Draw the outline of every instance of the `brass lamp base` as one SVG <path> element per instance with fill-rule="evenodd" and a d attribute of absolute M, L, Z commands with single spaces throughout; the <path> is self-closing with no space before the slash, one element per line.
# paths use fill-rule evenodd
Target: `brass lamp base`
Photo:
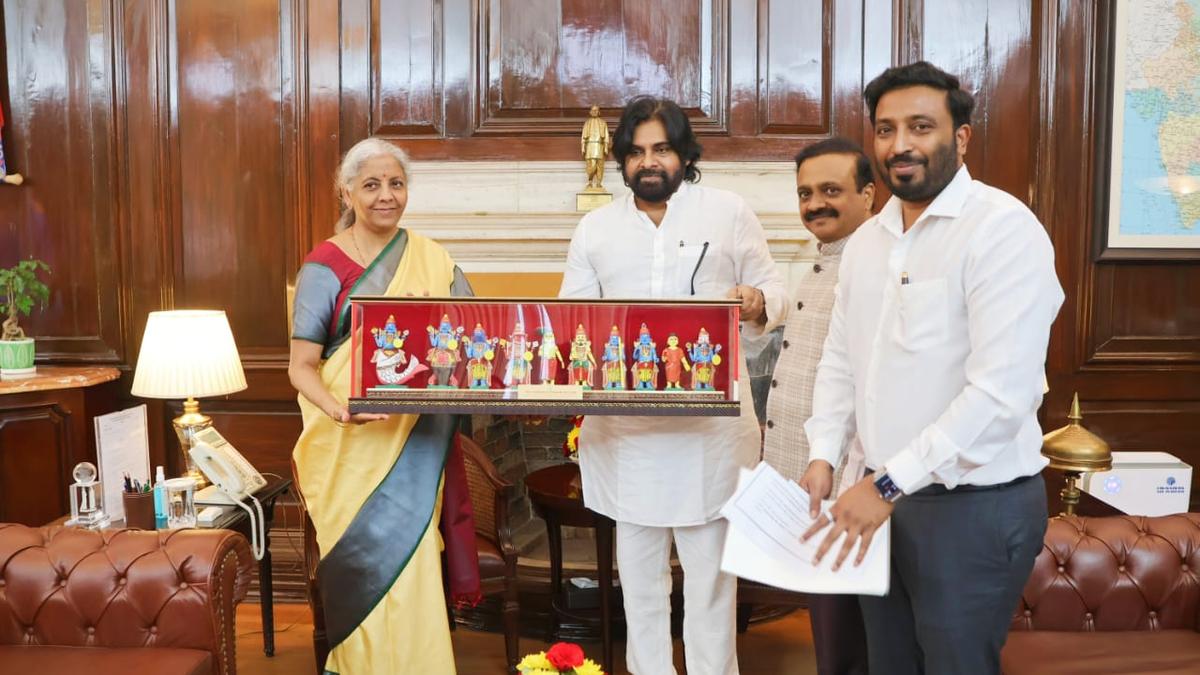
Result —
<path fill-rule="evenodd" d="M 1082 473 L 1075 471 L 1064 471 L 1065 481 L 1065 487 L 1059 492 L 1064 506 L 1064 510 L 1061 515 L 1073 515 L 1081 497 L 1081 491 L 1078 486 L 1078 481 Z"/>
<path fill-rule="evenodd" d="M 185 468 L 183 476 L 192 479 L 196 484 L 197 491 L 209 484 L 207 479 L 197 468 L 190 455 L 189 451 L 196 443 L 195 438 L 196 434 L 205 429 L 212 426 L 211 418 L 200 413 L 198 401 L 190 397 L 184 403 L 184 413 L 173 419 L 172 423 L 180 443 L 183 461 L 181 466 Z"/>

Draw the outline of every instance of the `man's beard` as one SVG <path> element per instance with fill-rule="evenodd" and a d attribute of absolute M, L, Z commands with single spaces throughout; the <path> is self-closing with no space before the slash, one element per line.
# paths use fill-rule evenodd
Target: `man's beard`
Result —
<path fill-rule="evenodd" d="M 633 175 L 632 180 L 626 179 L 627 183 L 636 197 L 644 202 L 659 203 L 667 201 L 677 190 L 683 182 L 684 172 L 682 166 L 676 173 L 669 175 L 665 171 L 644 169 Z M 642 179 L 648 176 L 658 176 L 660 179 L 657 185 L 648 185 Z"/>
<path fill-rule="evenodd" d="M 881 161 L 884 166 L 879 172 L 884 182 L 892 193 L 904 201 L 921 203 L 932 200 L 953 180 L 958 170 L 957 163 L 957 138 L 952 138 L 951 142 L 939 145 L 931 157 L 918 158 L 909 152 Z M 918 182 L 913 175 L 894 180 L 889 171 L 894 164 L 914 162 L 925 166 L 925 177 Z"/>

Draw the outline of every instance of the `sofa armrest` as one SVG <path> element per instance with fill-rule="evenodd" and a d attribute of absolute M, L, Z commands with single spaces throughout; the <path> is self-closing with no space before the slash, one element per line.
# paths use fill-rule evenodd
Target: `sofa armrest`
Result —
<path fill-rule="evenodd" d="M 1158 517 L 1119 516 L 1095 518 L 1067 516 L 1050 519 L 1044 545 L 1025 587 L 1011 625 L 1011 630 L 1086 631 L 1120 631 L 1185 629 L 1200 630 L 1200 514 L 1190 513 Z"/>
<path fill-rule="evenodd" d="M 12 524 L 0 524 L 0 644 L 106 647 L 170 647 L 209 650 L 222 675 L 236 672 L 234 653 L 234 608 L 245 598 L 253 570 L 253 558 L 244 536 L 227 530 L 179 530 L 171 531 L 113 530 L 94 531 L 56 526 L 35 528 Z"/>

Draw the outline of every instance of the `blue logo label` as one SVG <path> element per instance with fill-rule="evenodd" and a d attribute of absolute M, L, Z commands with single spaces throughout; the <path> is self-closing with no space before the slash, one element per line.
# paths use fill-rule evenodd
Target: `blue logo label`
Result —
<path fill-rule="evenodd" d="M 1111 494 L 1115 494 L 1119 493 L 1122 487 L 1122 482 L 1120 478 L 1114 475 L 1115 476 L 1110 476 L 1105 479 L 1103 487 L 1104 491 Z"/>
<path fill-rule="evenodd" d="M 1171 486 L 1175 485 L 1176 481 L 1175 477 L 1171 476 L 1169 476 L 1166 480 L 1166 485 Z"/>

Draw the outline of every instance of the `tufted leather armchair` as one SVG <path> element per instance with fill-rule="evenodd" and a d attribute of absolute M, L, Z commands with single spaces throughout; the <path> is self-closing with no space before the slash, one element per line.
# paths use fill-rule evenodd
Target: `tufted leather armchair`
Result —
<path fill-rule="evenodd" d="M 1126 516 L 1097 518 L 1063 517 L 1050 520 L 1043 549 L 1022 594 L 1002 656 L 1002 671 L 1022 675 L 1088 673 L 1200 673 L 1200 514 L 1190 513 L 1151 518 Z"/>
<path fill-rule="evenodd" d="M 237 672 L 234 651 L 234 608 L 245 597 L 253 568 L 253 558 L 243 536 L 226 530 L 141 531 L 120 529 L 95 531 L 55 526 L 36 528 L 13 524 L 0 524 L 0 675 L 15 673 L 172 673 L 233 675 Z"/>

